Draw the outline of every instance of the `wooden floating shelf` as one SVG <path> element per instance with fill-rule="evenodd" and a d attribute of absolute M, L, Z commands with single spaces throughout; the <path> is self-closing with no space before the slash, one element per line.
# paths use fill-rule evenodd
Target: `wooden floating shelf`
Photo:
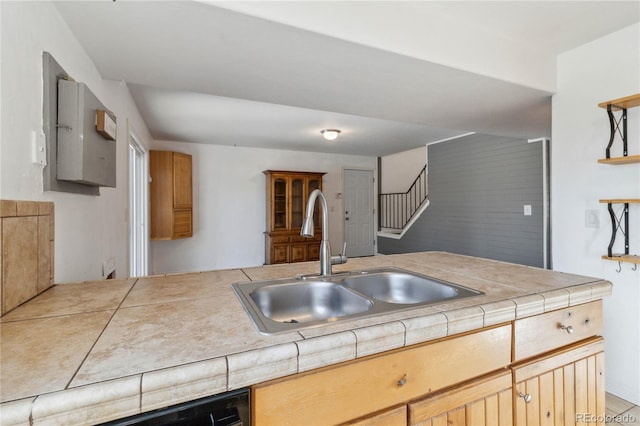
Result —
<path fill-rule="evenodd" d="M 614 254 L 614 255 L 610 257 L 606 255 L 603 255 L 601 259 L 621 262 L 637 264 L 640 264 L 640 256 L 636 255 L 634 255 Z"/>
<path fill-rule="evenodd" d="M 599 202 L 602 203 L 620 204 L 631 203 L 640 203 L 640 199 L 600 199 Z"/>
<path fill-rule="evenodd" d="M 610 105 L 612 106 L 612 110 L 628 109 L 634 107 L 640 106 L 640 93 L 633 95 L 629 96 L 612 100 L 599 103 L 597 107 L 606 108 Z"/>
<path fill-rule="evenodd" d="M 599 159 L 598 162 L 602 164 L 617 165 L 627 164 L 640 163 L 640 155 L 631 155 L 633 156 L 616 157 Z"/>

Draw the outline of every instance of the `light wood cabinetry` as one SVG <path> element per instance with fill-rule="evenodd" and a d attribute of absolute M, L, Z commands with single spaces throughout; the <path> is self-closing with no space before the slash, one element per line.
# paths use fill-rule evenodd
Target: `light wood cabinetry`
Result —
<path fill-rule="evenodd" d="M 564 346 L 571 344 L 592 336 L 602 334 L 602 301 L 596 301 L 589 303 L 570 307 L 514 321 L 514 362 Z"/>
<path fill-rule="evenodd" d="M 385 410 L 379 413 L 374 414 L 370 416 L 345 423 L 343 423 L 343 426 L 406 426 L 407 422 L 407 406 L 403 404 L 401 406 Z"/>
<path fill-rule="evenodd" d="M 602 300 L 566 308 L 519 320 L 514 321 L 514 362 L 512 366 L 514 385 L 514 424 L 519 426 L 584 424 L 595 423 L 592 419 L 603 419 L 605 414 L 604 403 L 604 345 L 602 337 L 597 337 L 602 331 Z"/>
<path fill-rule="evenodd" d="M 168 151 L 151 151 L 150 153 L 150 236 L 151 240 L 168 240 L 191 237 L 193 234 L 192 213 L 192 155 Z"/>
<path fill-rule="evenodd" d="M 514 423 L 519 426 L 593 424 L 603 424 L 605 414 L 604 367 L 604 343 L 602 337 L 594 337 L 522 364 L 513 365 L 515 405 L 514 403 Z"/>
<path fill-rule="evenodd" d="M 510 370 L 503 370 L 458 386 L 452 389 L 409 404 L 409 426 L 433 426 L 462 425 L 485 426 L 511 426 L 513 421 L 512 406 L 512 378 Z"/>
<path fill-rule="evenodd" d="M 285 425 L 318 424 L 320 418 L 322 424 L 337 424 L 369 415 L 380 410 L 402 404 L 431 392 L 447 387 L 507 366 L 510 360 L 511 334 L 511 324 L 472 333 L 365 358 L 336 366 L 305 373 L 259 385 L 254 388 L 254 425 Z"/>
<path fill-rule="evenodd" d="M 503 425 L 570 425 L 591 423 L 604 417 L 604 344 L 600 334 L 602 330 L 602 301 L 598 300 L 521 319 L 499 326 L 400 349 L 263 383 L 253 387 L 252 401 L 254 425 L 344 424 L 369 425 L 385 424 L 498 426 Z"/>
<path fill-rule="evenodd" d="M 285 263 L 315 260 L 319 260 L 319 247 L 322 236 L 321 223 L 321 216 L 317 204 L 314 213 L 315 236 L 309 239 L 299 236 L 306 212 L 306 204 L 309 194 L 315 189 L 322 189 L 322 177 L 325 173 L 309 172 L 299 172 L 267 170 L 263 172 L 266 176 L 266 203 L 265 264 Z"/>

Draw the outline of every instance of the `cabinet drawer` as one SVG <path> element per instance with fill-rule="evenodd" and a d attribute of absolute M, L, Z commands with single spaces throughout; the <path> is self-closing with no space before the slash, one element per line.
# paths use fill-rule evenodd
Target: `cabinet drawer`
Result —
<path fill-rule="evenodd" d="M 567 345 L 601 333 L 602 329 L 602 301 L 599 300 L 582 305 L 578 305 L 515 321 L 514 326 L 514 349 L 513 360 L 517 361 Z"/>
<path fill-rule="evenodd" d="M 428 344 L 407 348 L 301 374 L 255 386 L 253 390 L 253 409 L 255 425 L 273 425 L 334 424 L 356 419 L 386 408 L 395 406 L 439 389 L 506 367 L 510 361 L 511 335 L 511 324 L 470 334 L 446 339 Z"/>
<path fill-rule="evenodd" d="M 271 243 L 274 244 L 285 244 L 289 243 L 289 237 L 287 236 L 272 236 L 271 239 Z"/>

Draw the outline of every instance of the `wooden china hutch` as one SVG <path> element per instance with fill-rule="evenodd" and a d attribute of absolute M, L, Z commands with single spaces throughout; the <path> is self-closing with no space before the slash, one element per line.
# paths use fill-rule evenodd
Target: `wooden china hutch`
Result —
<path fill-rule="evenodd" d="M 315 189 L 322 189 L 322 176 L 326 173 L 316 172 L 282 171 L 267 170 L 263 172 L 266 176 L 266 220 L 265 243 L 265 264 L 289 263 L 315 260 L 319 260 L 319 248 L 322 237 L 321 218 L 318 206 L 314 209 L 314 220 L 315 234 L 313 238 L 301 237 L 300 232 L 306 213 L 306 204 L 310 193 Z"/>

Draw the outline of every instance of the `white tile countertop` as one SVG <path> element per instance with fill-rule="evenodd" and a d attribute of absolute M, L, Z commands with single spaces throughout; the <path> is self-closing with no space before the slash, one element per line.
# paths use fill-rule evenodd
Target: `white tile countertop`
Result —
<path fill-rule="evenodd" d="M 611 284 L 604 280 L 495 261 L 439 252 L 429 252 L 351 259 L 347 264 L 334 267 L 334 272 L 389 266 L 395 266 L 482 291 L 485 295 L 373 317 L 272 336 L 260 335 L 231 288 L 233 282 L 291 277 L 317 272 L 319 268 L 315 262 L 117 280 L 57 285 L 0 318 L 0 422 L 1 426 L 19 424 L 95 424 L 247 386 L 272 379 L 357 358 L 599 299 L 611 293 Z"/>

